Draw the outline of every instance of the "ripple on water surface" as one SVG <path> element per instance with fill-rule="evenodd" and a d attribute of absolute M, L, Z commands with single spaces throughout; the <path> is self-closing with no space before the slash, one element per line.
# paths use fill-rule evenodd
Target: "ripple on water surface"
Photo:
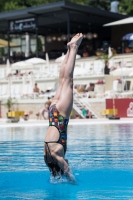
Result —
<path fill-rule="evenodd" d="M 69 164 L 75 177 L 77 183 L 76 185 L 72 185 L 67 182 L 65 178 L 58 181 L 54 180 L 51 183 L 48 170 L 43 160 L 43 154 L 44 138 L 47 128 L 43 127 L 0 128 L 0 199 L 47 199 L 45 200 L 67 199 L 72 200 L 76 199 L 80 200 L 95 199 L 117 199 L 122 200 L 129 199 L 127 200 L 133 199 L 133 143 L 133 124 L 99 125 L 68 126 L 68 147 L 66 156 L 69 160 Z"/>

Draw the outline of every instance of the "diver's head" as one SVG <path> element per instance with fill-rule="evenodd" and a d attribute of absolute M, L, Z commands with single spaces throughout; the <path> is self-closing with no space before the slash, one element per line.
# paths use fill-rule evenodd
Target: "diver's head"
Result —
<path fill-rule="evenodd" d="M 51 173 L 53 177 L 62 176 L 64 173 L 61 169 L 56 163 L 50 162 L 46 164 L 48 165 L 46 166 L 48 166 Z"/>

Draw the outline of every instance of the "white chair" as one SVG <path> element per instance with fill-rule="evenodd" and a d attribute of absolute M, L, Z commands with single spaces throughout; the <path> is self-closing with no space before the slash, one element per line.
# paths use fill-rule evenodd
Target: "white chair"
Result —
<path fill-rule="evenodd" d="M 58 69 L 58 65 L 56 64 L 57 65 L 53 65 L 53 67 L 52 74 L 56 76 L 59 75 Z"/>
<path fill-rule="evenodd" d="M 6 68 L 6 75 L 7 77 L 10 73 L 11 75 L 11 67 L 7 67 L 9 68 Z"/>
<path fill-rule="evenodd" d="M 104 65 L 103 61 L 99 60 L 95 61 L 94 62 L 94 67 L 93 65 L 94 74 L 99 75 L 99 74 L 103 74 L 103 65 Z"/>
<path fill-rule="evenodd" d="M 35 75 L 34 73 L 34 77 L 37 79 L 39 79 L 41 77 L 40 73 L 36 73 Z"/>
<path fill-rule="evenodd" d="M 10 86 L 10 91 L 9 92 L 11 97 L 14 98 L 15 96 L 15 86 L 13 85 Z"/>
<path fill-rule="evenodd" d="M 118 90 L 118 80 L 114 80 L 113 83 L 113 91 L 117 92 Z"/>
<path fill-rule="evenodd" d="M 3 79 L 5 78 L 5 69 L 1 69 L 0 72 L 0 78 Z"/>
<path fill-rule="evenodd" d="M 33 91 L 33 87 L 30 83 L 28 86 L 27 93 L 28 97 L 33 97 L 34 93 Z"/>
<path fill-rule="evenodd" d="M 81 67 L 76 67 L 74 70 L 74 76 L 81 76 L 83 73 L 83 69 L 79 68 Z"/>
<path fill-rule="evenodd" d="M 86 74 L 89 75 L 87 74 L 92 75 L 93 74 L 93 70 L 92 63 L 88 62 L 85 62 L 84 67 L 85 74 Z"/>
<path fill-rule="evenodd" d="M 22 92 L 21 97 L 27 97 L 28 95 L 28 84 L 24 84 L 22 88 Z"/>
<path fill-rule="evenodd" d="M 118 82 L 119 84 L 118 80 L 114 80 L 113 83 L 112 90 L 107 90 L 103 93 L 100 93 L 96 95 L 97 97 L 102 98 L 102 97 L 107 98 L 113 98 L 121 96 L 120 95 L 120 93 L 118 91 Z"/>
<path fill-rule="evenodd" d="M 15 99 L 16 98 L 20 98 L 20 85 L 15 85 L 14 94 Z"/>
<path fill-rule="evenodd" d="M 6 98 L 7 96 L 7 85 L 2 85 L 1 88 L 1 98 Z M 9 95 L 8 94 L 8 96 L 9 96 Z"/>

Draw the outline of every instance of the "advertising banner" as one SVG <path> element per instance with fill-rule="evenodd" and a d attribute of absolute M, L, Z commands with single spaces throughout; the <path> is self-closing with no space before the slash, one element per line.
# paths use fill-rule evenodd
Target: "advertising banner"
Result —
<path fill-rule="evenodd" d="M 118 114 L 116 116 L 122 117 L 125 118 L 132 117 L 133 119 L 133 98 L 122 98 L 120 99 L 114 99 L 115 100 L 111 99 L 106 99 L 106 109 L 111 109 L 115 108 L 113 109 L 118 109 Z M 113 105 L 113 101 L 114 102 L 114 107 Z"/>
<path fill-rule="evenodd" d="M 27 18 L 29 19 L 24 19 L 20 20 L 10 21 L 10 27 L 9 28 L 11 33 L 18 32 L 26 31 L 30 30 L 34 30 L 36 27 L 36 23 L 35 18 Z"/>

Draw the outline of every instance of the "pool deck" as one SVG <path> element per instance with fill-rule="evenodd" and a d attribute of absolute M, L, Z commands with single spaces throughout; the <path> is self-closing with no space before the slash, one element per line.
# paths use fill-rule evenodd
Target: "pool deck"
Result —
<path fill-rule="evenodd" d="M 102 119 L 70 119 L 69 124 L 70 125 L 84 125 L 101 124 L 129 124 L 133 123 L 133 118 L 121 118 L 120 120 L 116 120 Z M 1 129 L 3 127 L 22 127 L 26 126 L 24 127 L 37 126 L 48 126 L 48 120 L 34 120 L 32 119 L 27 121 L 21 120 L 17 123 L 6 123 L 7 119 L 0 119 L 0 125 Z"/>

